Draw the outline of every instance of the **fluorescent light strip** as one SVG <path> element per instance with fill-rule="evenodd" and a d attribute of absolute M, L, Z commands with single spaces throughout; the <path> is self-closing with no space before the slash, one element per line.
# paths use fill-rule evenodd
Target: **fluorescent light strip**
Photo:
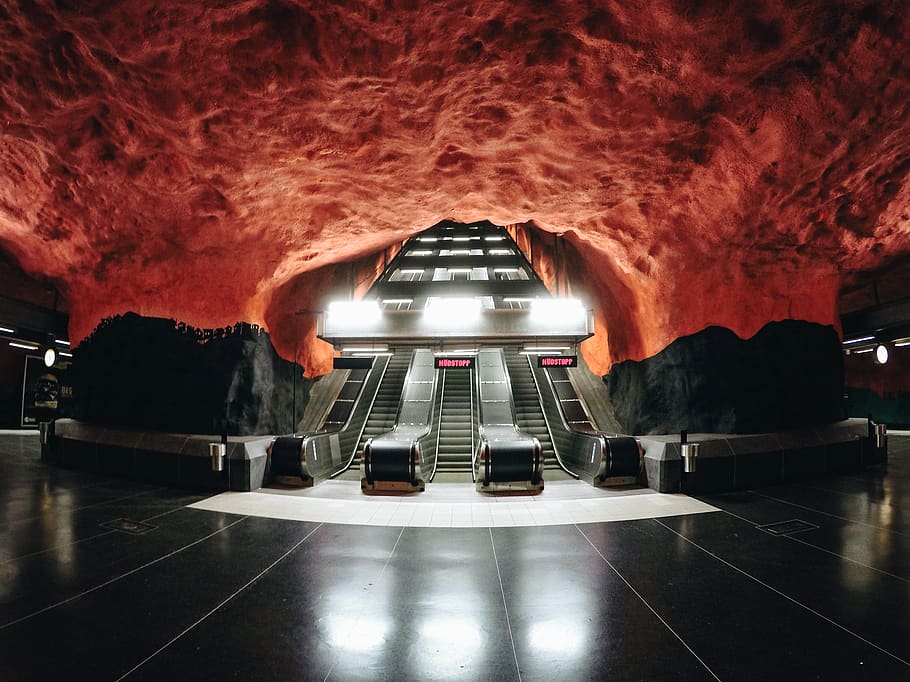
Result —
<path fill-rule="evenodd" d="M 484 237 L 485 241 L 503 241 L 505 237 L 499 236 L 486 236 L 488 237 Z"/>
<path fill-rule="evenodd" d="M 9 346 L 29 350 L 35 350 L 35 351 L 39 350 L 39 346 L 23 344 L 15 342 L 9 342 Z"/>
<path fill-rule="evenodd" d="M 64 351 L 61 351 L 59 354 L 63 357 L 73 357 L 72 353 Z"/>
<path fill-rule="evenodd" d="M 399 271 L 403 274 L 422 274 L 424 271 L 424 269 L 403 269 Z"/>
<path fill-rule="evenodd" d="M 488 249 L 488 255 L 492 256 L 513 255 L 513 251 L 509 249 Z"/>
<path fill-rule="evenodd" d="M 433 354 L 437 357 L 443 356 L 462 355 L 476 355 L 477 351 L 476 349 L 457 349 L 456 350 L 444 351 L 440 351 Z"/>
<path fill-rule="evenodd" d="M 412 303 L 414 299 L 408 298 L 404 298 L 400 299 L 383 299 L 382 302 L 384 304 L 399 304 Z"/>
<path fill-rule="evenodd" d="M 529 302 L 535 300 L 534 298 L 511 297 L 507 297 L 502 300 L 507 303 L 516 302 Z"/>
<path fill-rule="evenodd" d="M 448 271 L 450 273 L 463 274 L 467 274 L 472 272 L 472 268 L 449 268 Z"/>
<path fill-rule="evenodd" d="M 70 342 L 65 340 L 59 339 L 55 339 L 55 343 L 67 346 L 70 346 Z"/>
<path fill-rule="evenodd" d="M 502 267 L 500 268 L 494 268 L 494 273 L 515 273 L 519 272 L 519 268 Z"/>
<path fill-rule="evenodd" d="M 428 256 L 432 254 L 432 250 L 414 250 L 409 252 L 405 255 L 410 256 Z"/>
<path fill-rule="evenodd" d="M 369 357 L 369 358 L 383 356 L 392 356 L 394 353 L 386 351 L 385 352 L 365 353 L 355 353 L 350 356 L 353 357 L 364 358 Z"/>
<path fill-rule="evenodd" d="M 846 345 L 858 343 L 866 341 L 874 340 L 876 336 L 866 336 L 843 341 L 843 345 Z"/>
<path fill-rule="evenodd" d="M 855 354 L 871 353 L 876 349 L 872 348 L 869 348 L 867 349 L 866 349 L 854 351 Z"/>
<path fill-rule="evenodd" d="M 546 351 L 558 351 L 569 350 L 572 348 L 569 346 L 527 346 L 522 349 L 525 351 L 531 352 Z"/>
<path fill-rule="evenodd" d="M 371 347 L 366 346 L 348 347 L 343 347 L 341 352 L 358 352 L 362 353 L 383 352 L 388 351 L 388 346 L 384 344 Z"/>
<path fill-rule="evenodd" d="M 4 326 L 0 326 L 0 333 L 8 333 L 10 334 L 15 333 L 15 329 L 9 328 Z"/>
<path fill-rule="evenodd" d="M 561 355 L 561 351 L 535 351 L 523 350 L 518 352 L 519 354 L 528 355 L 552 355 L 557 356 Z"/>
<path fill-rule="evenodd" d="M 435 237 L 421 237 L 420 236 L 419 241 L 424 242 L 437 242 L 439 238 Z"/>
<path fill-rule="evenodd" d="M 896 343 L 893 345 L 896 347 L 901 347 L 910 346 L 910 341 L 904 341 L 906 342 Z"/>

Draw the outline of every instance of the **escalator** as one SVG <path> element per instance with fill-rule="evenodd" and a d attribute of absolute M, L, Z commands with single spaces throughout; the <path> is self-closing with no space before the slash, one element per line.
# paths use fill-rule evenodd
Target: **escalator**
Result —
<path fill-rule="evenodd" d="M 473 371 L 461 369 L 439 370 L 443 384 L 442 399 L 437 432 L 437 463 L 436 474 L 433 480 L 437 482 L 472 482 L 472 456 L 476 440 L 476 430 L 472 395 L 473 389 Z"/>
<path fill-rule="evenodd" d="M 342 480 L 360 480 L 360 463 L 361 455 L 364 446 L 369 439 L 387 432 L 394 427 L 402 392 L 412 353 L 407 351 L 399 351 L 390 358 L 381 384 L 379 388 L 371 410 L 354 452 L 354 456 L 348 469 L 335 477 Z"/>
<path fill-rule="evenodd" d="M 556 457 L 556 453 L 538 396 L 537 389 L 527 356 L 520 353 L 515 348 L 504 348 L 503 350 L 510 379 L 513 400 L 515 408 L 516 424 L 520 431 L 536 437 L 541 445 L 544 457 L 544 480 L 570 480 L 576 478 L 563 469 Z"/>

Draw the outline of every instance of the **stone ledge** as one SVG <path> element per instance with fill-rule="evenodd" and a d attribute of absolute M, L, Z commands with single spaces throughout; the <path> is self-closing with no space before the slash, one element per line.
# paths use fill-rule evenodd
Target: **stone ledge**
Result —
<path fill-rule="evenodd" d="M 737 435 L 695 433 L 688 436 L 689 443 L 700 443 L 696 472 L 683 474 L 678 435 L 645 436 L 640 439 L 644 451 L 645 479 L 650 488 L 663 492 L 705 493 L 751 488 L 858 470 L 866 466 L 883 463 L 885 457 L 876 451 L 868 437 L 868 425 L 865 419 L 849 419 L 833 424 L 774 433 Z"/>
<path fill-rule="evenodd" d="M 85 423 L 69 419 L 59 419 L 54 422 L 52 437 L 47 445 L 42 446 L 42 459 L 60 466 L 186 488 L 247 491 L 260 488 L 266 471 L 267 449 L 272 436 L 229 437 L 226 450 L 225 471 L 212 472 L 208 443 L 220 442 L 220 436 L 200 434 L 177 434 L 143 431 Z"/>

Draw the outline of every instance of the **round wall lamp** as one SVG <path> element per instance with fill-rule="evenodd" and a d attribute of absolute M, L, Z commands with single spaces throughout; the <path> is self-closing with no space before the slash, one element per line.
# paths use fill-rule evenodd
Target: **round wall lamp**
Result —
<path fill-rule="evenodd" d="M 52 347 L 47 347 L 44 353 L 44 363 L 48 368 L 53 367 L 56 361 L 57 357 L 56 350 Z"/>
<path fill-rule="evenodd" d="M 874 353 L 875 363 L 879 365 L 884 365 L 888 362 L 889 356 L 889 350 L 886 344 L 881 344 L 876 345 Z"/>

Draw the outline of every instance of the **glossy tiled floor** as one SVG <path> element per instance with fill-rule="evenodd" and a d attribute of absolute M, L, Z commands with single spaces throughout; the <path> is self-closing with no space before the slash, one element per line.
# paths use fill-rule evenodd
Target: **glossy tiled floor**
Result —
<path fill-rule="evenodd" d="M 267 680 L 429 679 L 502 680 L 910 680 L 910 437 L 892 437 L 889 469 L 703 499 L 723 511 L 612 522 L 579 522 L 544 526 L 454 528 L 352 525 L 249 516 L 187 507 L 204 499 L 201 495 L 45 467 L 39 461 L 36 437 L 2 435 L 0 449 L 0 680 Z M 806 521 L 810 529 L 778 537 L 756 526 L 795 519 Z M 153 526 L 138 535 L 101 525 L 121 517 Z"/>

